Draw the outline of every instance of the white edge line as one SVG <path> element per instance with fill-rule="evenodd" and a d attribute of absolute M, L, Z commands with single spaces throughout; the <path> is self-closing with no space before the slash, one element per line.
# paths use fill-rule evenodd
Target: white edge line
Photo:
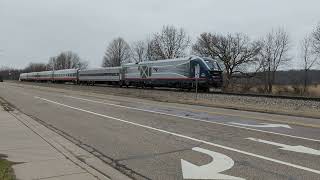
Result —
<path fill-rule="evenodd" d="M 128 121 L 113 117 L 101 114 L 86 110 L 74 107 L 68 105 L 53 101 L 43 98 L 36 96 L 34 96 L 34 98 L 49 102 L 58 105 L 70 108 L 76 110 L 103 117 L 115 120 L 129 124 L 130 124 L 148 129 L 149 129 L 167 134 L 168 134 L 183 138 L 198 142 L 209 145 L 224 149 L 231 151 L 236 152 L 250 156 L 273 162 L 285 165 L 299 169 L 311 172 L 318 174 L 320 174 L 320 171 L 302 166 L 286 162 L 274 159 L 260 155 L 254 154 L 249 152 L 243 151 L 225 146 L 217 144 L 194 138 L 180 134 L 171 132 L 164 130 L 140 124 Z"/>
<path fill-rule="evenodd" d="M 318 142 L 320 142 L 320 140 L 316 139 L 309 138 L 292 135 L 274 132 L 256 129 L 245 127 L 229 124 L 225 123 L 221 123 L 212 121 L 204 120 L 190 117 L 182 116 L 160 112 L 149 110 L 131 107 L 125 106 L 109 103 L 102 102 L 88 99 L 81 98 L 70 96 L 64 95 L 64 97 L 67 97 L 80 100 L 96 103 L 108 105 L 112 106 L 125 108 L 130 109 L 147 112 L 164 115 L 181 118 L 192 120 L 194 120 L 208 123 L 215 124 L 232 127 L 254 131 L 260 132 L 273 134 L 283 136 L 300 139 Z"/>

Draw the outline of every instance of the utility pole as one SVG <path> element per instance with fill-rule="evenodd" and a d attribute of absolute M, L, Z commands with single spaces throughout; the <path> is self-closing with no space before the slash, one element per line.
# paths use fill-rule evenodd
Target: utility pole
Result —
<path fill-rule="evenodd" d="M 8 73 L 9 77 L 9 80 L 12 80 L 11 75 L 11 71 L 10 69 Z"/>
<path fill-rule="evenodd" d="M 52 81 L 50 82 L 54 83 L 55 71 L 56 57 L 54 57 L 53 59 L 52 72 L 52 76 L 51 74 L 52 78 L 51 76 Z"/>

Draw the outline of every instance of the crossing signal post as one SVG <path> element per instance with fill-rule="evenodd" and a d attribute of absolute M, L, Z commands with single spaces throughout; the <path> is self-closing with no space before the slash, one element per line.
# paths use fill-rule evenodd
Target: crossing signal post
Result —
<path fill-rule="evenodd" d="M 195 78 L 196 92 L 196 99 L 197 101 L 198 93 L 198 80 L 200 76 L 200 67 L 198 63 L 195 67 Z"/>

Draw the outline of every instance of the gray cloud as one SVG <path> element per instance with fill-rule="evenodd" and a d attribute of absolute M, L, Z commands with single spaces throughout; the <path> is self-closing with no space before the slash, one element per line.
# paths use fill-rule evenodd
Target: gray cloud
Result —
<path fill-rule="evenodd" d="M 296 56 L 296 46 L 299 40 L 303 38 L 305 34 L 311 32 L 313 28 L 320 20 L 319 1 L 315 0 L 191 0 L 119 0 L 115 1 L 105 0 L 0 0 L 0 65 L 21 68 L 27 65 L 30 61 L 39 62 L 47 62 L 48 58 L 55 55 L 64 50 L 71 50 L 78 53 L 83 58 L 89 60 L 91 66 L 99 66 L 106 46 L 114 37 L 121 36 L 129 42 L 142 39 L 154 32 L 159 31 L 164 24 L 171 24 L 185 28 L 194 40 L 201 32 L 217 32 L 221 33 L 234 32 L 243 32 L 254 38 L 258 38 L 264 35 L 273 28 L 283 27 L 290 33 L 293 48 L 292 56 Z"/>

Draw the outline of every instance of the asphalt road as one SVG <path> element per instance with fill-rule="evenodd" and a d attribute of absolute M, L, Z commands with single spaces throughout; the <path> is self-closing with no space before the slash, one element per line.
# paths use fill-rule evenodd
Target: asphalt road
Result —
<path fill-rule="evenodd" d="M 230 110 L 197 106 L 159 102 L 147 100 L 107 95 L 102 95 L 86 92 L 68 90 L 34 86 L 22 84 L 0 83 L 0 97 L 5 99 L 25 113 L 41 120 L 68 134 L 78 140 L 98 150 L 104 155 L 113 159 L 120 165 L 132 170 L 134 177 L 138 179 L 161 179 L 165 180 L 176 179 L 281 179 L 299 180 L 304 179 L 320 179 L 320 132 L 318 119 L 305 118 Z M 308 126 L 293 125 L 294 121 L 306 122 Z M 275 123 L 290 119 L 293 124 Z"/>

